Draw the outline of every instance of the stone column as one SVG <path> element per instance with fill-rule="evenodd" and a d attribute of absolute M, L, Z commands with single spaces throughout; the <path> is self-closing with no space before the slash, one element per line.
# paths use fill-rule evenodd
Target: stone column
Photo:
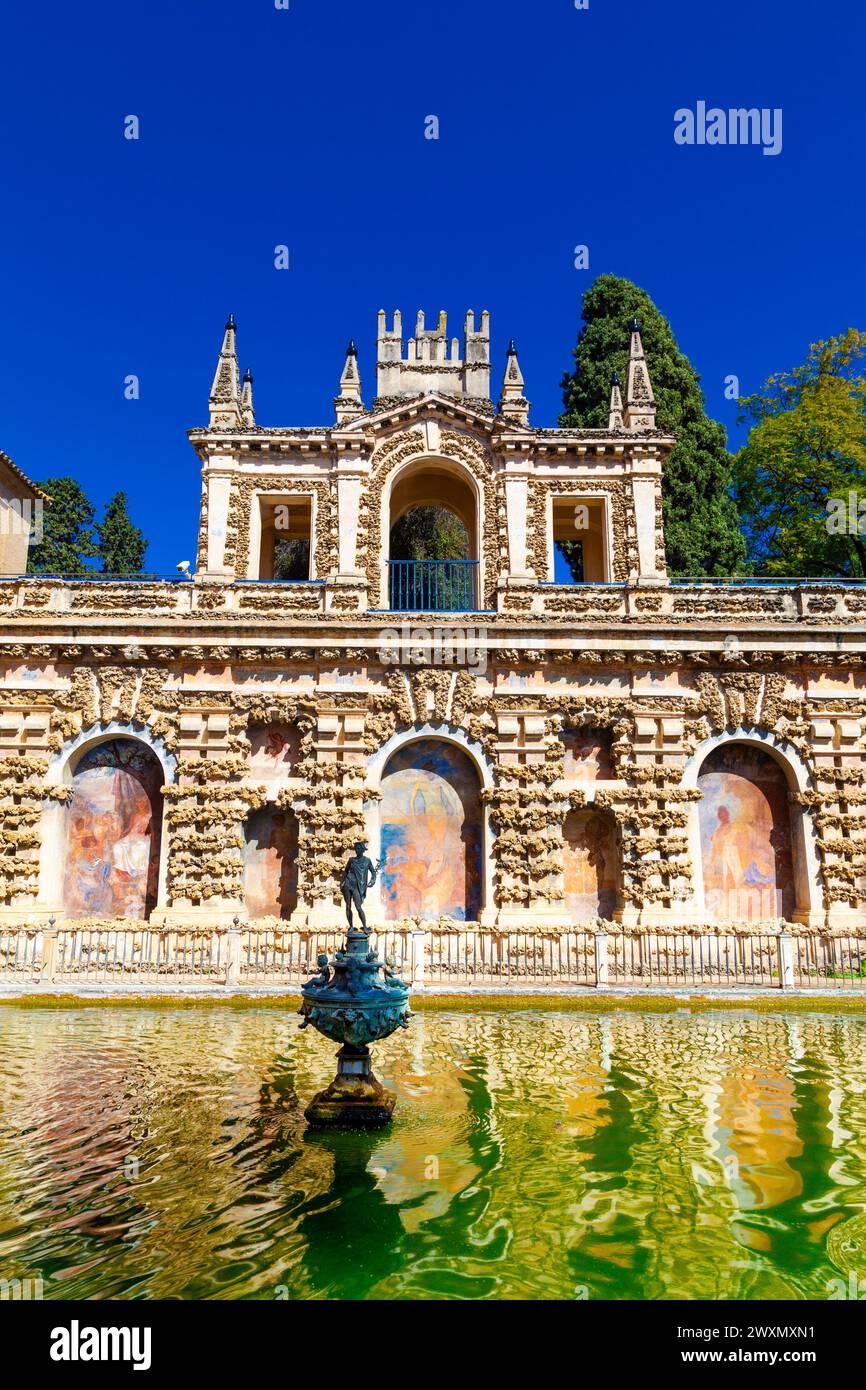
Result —
<path fill-rule="evenodd" d="M 227 568 L 225 561 L 225 554 L 229 515 L 229 504 L 232 481 L 236 471 L 235 459 L 228 456 L 209 460 L 205 467 L 204 481 L 207 497 L 206 569 L 203 577 L 219 579 L 247 578 L 248 556 L 236 556 L 234 569 Z"/>
<path fill-rule="evenodd" d="M 354 581 L 363 576 L 357 567 L 356 558 L 362 479 L 357 472 L 343 472 L 338 464 L 337 495 L 339 550 L 339 578 L 348 578 Z"/>
<path fill-rule="evenodd" d="M 423 987 L 425 980 L 425 960 L 426 932 L 420 928 L 412 929 L 410 937 L 411 963 L 411 981 L 413 985 Z"/>
<path fill-rule="evenodd" d="M 226 961 L 226 978 L 225 983 L 227 988 L 239 986 L 241 981 L 241 972 L 243 947 L 242 932 L 239 918 L 235 917 L 226 937 L 227 952 Z"/>
<path fill-rule="evenodd" d="M 40 977 L 42 983 L 49 984 L 54 983 L 57 967 L 58 943 L 58 929 L 52 917 L 43 929 L 43 956 Z"/>
<path fill-rule="evenodd" d="M 505 480 L 505 491 L 508 537 L 509 569 L 508 580 L 521 580 L 525 582 L 529 577 L 527 571 L 528 478 L 524 476 L 507 476 Z"/>
<path fill-rule="evenodd" d="M 661 483 L 661 464 L 658 458 L 651 452 L 645 456 L 640 453 L 631 460 L 632 483 L 639 566 L 638 579 L 645 581 L 664 581 L 667 575 L 657 567 L 658 522 L 657 505 Z"/>

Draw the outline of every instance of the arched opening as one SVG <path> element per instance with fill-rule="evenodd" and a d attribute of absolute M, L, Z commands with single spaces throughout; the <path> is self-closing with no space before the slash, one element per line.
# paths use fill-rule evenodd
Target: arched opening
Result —
<path fill-rule="evenodd" d="M 431 921 L 447 915 L 458 920 L 477 921 L 482 905 L 482 820 L 479 776 L 471 760 L 458 746 L 438 738 L 421 738 L 398 749 L 387 761 L 381 783 L 382 899 L 387 920 L 417 917 Z"/>
<path fill-rule="evenodd" d="M 797 906 L 794 842 L 788 784 L 783 768 L 769 753 L 752 745 L 733 742 L 716 747 L 702 763 L 696 784 L 703 795 L 698 807 L 705 910 L 711 921 L 765 920 L 793 916 Z"/>
<path fill-rule="evenodd" d="M 464 475 L 444 464 L 428 463 L 403 473 L 392 488 L 389 505 L 389 606 L 396 611 L 465 611 L 477 608 L 478 531 L 475 489 Z"/>
<path fill-rule="evenodd" d="M 589 808 L 569 811 L 563 826 L 563 865 L 565 904 L 570 921 L 577 923 L 588 921 L 598 916 L 610 919 L 619 906 L 620 855 L 616 826 L 612 817 L 605 812 Z"/>
<path fill-rule="evenodd" d="M 298 821 L 292 810 L 268 805 L 252 813 L 244 826 L 243 873 L 245 912 L 250 919 L 267 917 L 288 918 L 297 907 L 298 869 Z"/>
<path fill-rule="evenodd" d="M 63 894 L 64 911 L 71 917 L 147 918 L 157 903 L 163 810 L 163 769 L 156 755 L 142 742 L 132 738 L 114 738 L 89 747 L 78 761 L 72 776 L 72 795 L 68 809 Z"/>

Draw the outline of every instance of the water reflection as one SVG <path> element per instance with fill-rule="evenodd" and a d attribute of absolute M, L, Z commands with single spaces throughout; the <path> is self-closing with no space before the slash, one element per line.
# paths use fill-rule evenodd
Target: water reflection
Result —
<path fill-rule="evenodd" d="M 42 1278 L 49 1298 L 567 1298 L 827 1298 L 831 1280 L 863 1265 L 866 1200 L 866 1023 L 855 1016 L 662 1015 L 537 1013 L 419 1014 L 408 1032 L 377 1049 L 377 1072 L 400 1096 L 394 1126 L 380 1135 L 315 1134 L 307 1131 L 302 1107 L 333 1073 L 333 1049 L 323 1038 L 298 1035 L 293 1010 L 14 1009 L 0 1011 L 0 1278 Z"/>

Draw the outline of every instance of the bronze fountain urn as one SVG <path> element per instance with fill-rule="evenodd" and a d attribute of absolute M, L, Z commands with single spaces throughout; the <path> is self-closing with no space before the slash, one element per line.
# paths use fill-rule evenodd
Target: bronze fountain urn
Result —
<path fill-rule="evenodd" d="M 382 962 L 376 950 L 370 948 L 363 903 L 367 888 L 376 881 L 377 870 L 364 853 L 366 846 L 361 840 L 355 844 L 355 857 L 347 862 L 340 884 L 349 925 L 345 945 L 329 959 L 325 952 L 317 956 L 319 971 L 302 989 L 301 1028 L 310 1026 L 339 1044 L 337 1075 L 329 1086 L 315 1096 L 304 1113 L 311 1126 L 339 1128 L 380 1128 L 390 1121 L 397 1098 L 380 1083 L 372 1071 L 369 1043 L 387 1038 L 399 1027 L 408 1027 L 410 986 L 399 977 L 391 957 Z M 354 906 L 362 925 L 356 928 L 351 917 Z"/>

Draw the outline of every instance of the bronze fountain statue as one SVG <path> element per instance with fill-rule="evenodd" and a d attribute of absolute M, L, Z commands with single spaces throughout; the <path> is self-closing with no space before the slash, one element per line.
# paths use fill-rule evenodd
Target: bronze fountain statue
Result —
<path fill-rule="evenodd" d="M 389 1123 L 396 1099 L 373 1074 L 368 1043 L 389 1037 L 398 1027 L 408 1027 L 410 986 L 402 980 L 390 955 L 382 964 L 376 950 L 369 948 L 369 935 L 363 905 L 368 888 L 375 883 L 381 860 L 375 865 L 365 856 L 366 844 L 360 840 L 354 845 L 355 856 L 347 861 L 340 882 L 349 926 L 344 949 L 336 951 L 331 961 L 324 952 L 317 955 L 318 972 L 302 988 L 302 1028 L 312 1025 L 325 1036 L 341 1043 L 336 1076 L 327 1088 L 314 1097 L 304 1114 L 311 1125 L 341 1128 L 377 1128 Z M 360 928 L 353 926 L 352 908 L 358 913 Z"/>

